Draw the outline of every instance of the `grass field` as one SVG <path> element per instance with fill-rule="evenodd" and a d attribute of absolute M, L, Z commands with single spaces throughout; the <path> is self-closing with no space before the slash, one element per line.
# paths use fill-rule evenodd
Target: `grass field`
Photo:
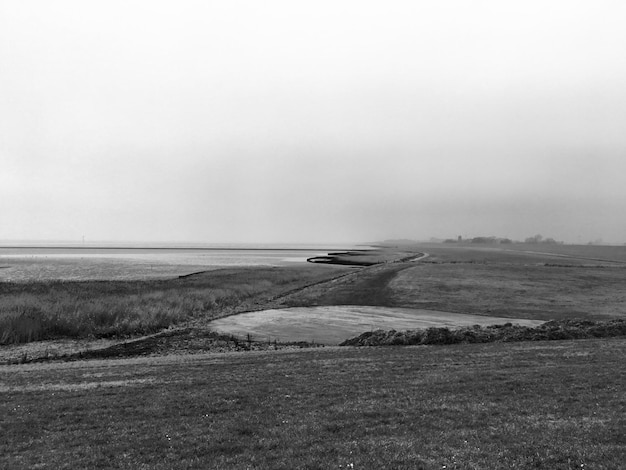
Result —
<path fill-rule="evenodd" d="M 119 340 L 157 332 L 166 328 L 194 325 L 204 328 L 211 319 L 245 311 L 294 307 L 325 306 L 373 306 L 441 311 L 454 314 L 466 314 L 538 320 L 607 319 L 625 317 L 626 247 L 605 247 L 585 246 L 567 249 L 560 245 L 507 245 L 504 249 L 491 247 L 431 244 L 403 248 L 397 254 L 391 249 L 377 251 L 387 254 L 383 264 L 358 268 L 311 264 L 295 267 L 275 267 L 234 268 L 212 271 L 180 279 L 137 281 L 0 283 L 0 343 L 15 343 L 44 340 L 115 338 Z M 21 357 L 34 358 L 48 355 L 48 347 L 35 346 L 19 351 L 0 352 L 0 362 Z M 415 261 L 402 261 L 408 254 L 428 253 L 428 257 Z M 322 324 L 318 333 L 312 332 L 311 339 L 323 337 L 327 325 Z M 56 344 L 53 350 L 64 351 L 72 348 Z M 361 332 L 351 330 L 350 337 Z"/>
<path fill-rule="evenodd" d="M 388 287 L 392 290 L 391 303 L 396 306 L 452 311 L 458 313 L 483 314 L 514 318 L 554 319 L 581 318 L 604 319 L 625 314 L 626 292 L 623 288 L 626 277 L 626 267 L 603 267 L 555 266 L 493 263 L 479 264 L 442 263 L 438 264 L 423 264 L 404 270 L 395 277 Z"/>
<path fill-rule="evenodd" d="M 538 249 L 535 245 L 517 246 L 517 251 L 470 246 L 438 245 L 419 245 L 414 249 L 429 253 L 429 257 L 417 262 L 373 266 L 362 271 L 358 278 L 347 278 L 332 284 L 301 291 L 284 300 L 285 306 L 332 305 L 375 305 L 389 307 L 402 307 L 513 318 L 523 318 L 543 320 L 581 318 L 601 320 L 626 316 L 626 264 L 620 260 L 626 259 L 626 247 L 580 247 L 580 258 L 563 258 L 558 254 L 526 252 Z M 601 257 L 607 261 L 588 260 L 588 257 Z M 564 248 L 560 245 L 554 245 L 559 252 Z M 540 249 L 547 250 L 553 247 L 549 245 Z M 576 252 L 570 248 L 570 257 Z"/>
<path fill-rule="evenodd" d="M 626 396 L 623 385 L 626 374 L 626 339 L 529 343 L 387 348 L 328 348 L 285 352 L 179 356 L 0 367 L 0 468 L 257 469 L 323 469 L 334 468 L 377 469 L 622 469 L 626 452 Z"/>
<path fill-rule="evenodd" d="M 79 324 L 81 312 L 101 312 L 91 318 L 108 318 L 105 328 L 94 335 L 88 327 L 78 330 L 86 355 L 69 348 L 66 358 L 123 356 L 127 358 L 68 362 L 46 362 L 0 366 L 0 468 L 199 468 L 257 468 L 538 469 L 622 469 L 626 451 L 626 337 L 557 341 L 426 346 L 288 349 L 231 353 L 232 345 L 207 331 L 208 321 L 219 316 L 272 308 L 344 305 L 417 308 L 536 320 L 617 319 L 626 317 L 626 261 L 622 247 L 563 248 L 547 246 L 522 246 L 506 248 L 424 245 L 410 248 L 430 255 L 419 261 L 398 261 L 360 268 L 308 265 L 290 271 L 285 268 L 232 269 L 181 279 L 135 282 L 1 284 L 0 321 L 4 330 L 10 318 L 64 318 Z M 89 335 L 109 336 L 111 323 L 158 318 L 155 312 L 175 313 L 170 324 L 179 326 L 143 339 L 141 329 L 119 329 L 102 349 L 95 349 Z M 1 357 L 28 350 L 28 360 L 46 357 L 50 341 L 37 341 L 31 344 L 0 346 Z M 39 348 L 40 356 L 31 356 L 30 348 Z"/>

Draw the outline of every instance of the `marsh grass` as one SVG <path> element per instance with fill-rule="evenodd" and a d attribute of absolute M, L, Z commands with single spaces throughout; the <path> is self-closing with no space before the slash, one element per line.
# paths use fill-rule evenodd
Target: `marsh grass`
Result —
<path fill-rule="evenodd" d="M 284 291 L 336 275 L 337 271 L 324 270 L 314 267 L 298 268 L 269 268 L 229 269 L 209 272 L 177 279 L 154 281 L 112 281 L 0 283 L 0 344 L 11 344 L 58 338 L 104 338 L 148 334 L 194 319 L 210 319 L 253 299 L 267 299 Z"/>

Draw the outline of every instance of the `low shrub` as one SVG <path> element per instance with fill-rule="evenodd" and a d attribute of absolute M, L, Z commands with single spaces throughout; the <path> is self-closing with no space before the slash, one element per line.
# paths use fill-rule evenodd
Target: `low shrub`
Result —
<path fill-rule="evenodd" d="M 367 332 L 343 342 L 339 346 L 376 346 L 399 345 L 426 345 L 472 343 L 503 342 L 557 340 L 626 336 L 626 319 L 616 319 L 607 321 L 567 320 L 549 321 L 536 327 L 519 326 L 508 323 L 502 325 L 462 327 L 457 329 L 441 328 L 431 328 L 420 330 L 408 330 L 401 332 L 393 330 L 388 331 L 380 330 Z"/>

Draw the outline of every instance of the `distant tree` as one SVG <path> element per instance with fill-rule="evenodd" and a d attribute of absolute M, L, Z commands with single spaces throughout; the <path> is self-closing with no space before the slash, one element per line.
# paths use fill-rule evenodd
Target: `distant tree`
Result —
<path fill-rule="evenodd" d="M 496 239 L 496 237 L 492 236 L 490 237 L 476 237 L 472 238 L 470 242 L 473 243 L 478 243 L 482 244 L 489 243 L 495 243 Z"/>
<path fill-rule="evenodd" d="M 525 243 L 541 243 L 542 239 L 543 241 L 543 236 L 539 234 L 536 235 L 532 237 L 529 237 L 525 239 Z"/>

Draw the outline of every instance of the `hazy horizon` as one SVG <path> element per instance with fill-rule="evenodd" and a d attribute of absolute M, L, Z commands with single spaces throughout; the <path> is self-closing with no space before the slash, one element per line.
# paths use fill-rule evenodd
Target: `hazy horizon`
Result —
<path fill-rule="evenodd" d="M 363 243 L 385 240 L 496 236 L 522 240 L 537 233 L 573 244 L 599 240 L 619 245 L 626 242 L 626 63 L 624 57 L 626 4 L 616 1 L 501 2 L 494 0 L 431 2 L 324 1 L 312 3 L 236 0 L 228 2 L 115 0 L 101 3 L 61 0 L 55 2 L 6 0 L 0 3 L 0 226 L 0 240 L 107 240 L 111 242 L 228 243 Z"/>
<path fill-rule="evenodd" d="M 153 240 L 89 240 L 45 239 L 0 239 L 0 248 L 13 247 L 34 247 L 39 248 L 56 247 L 79 248 L 200 248 L 233 249 L 243 248 L 250 249 L 317 249 L 321 250 L 342 249 L 354 249 L 370 247 L 380 244 L 417 244 L 433 244 L 448 243 L 452 241 L 460 243 L 476 243 L 476 247 L 485 246 L 490 246 L 490 242 L 471 242 L 475 238 L 494 238 L 493 242 L 497 245 L 508 238 L 492 234 L 477 234 L 470 236 L 462 236 L 460 241 L 454 236 L 444 238 L 436 237 L 431 237 L 424 239 L 412 239 L 404 238 L 335 242 L 330 241 L 274 242 L 221 242 L 191 241 Z M 569 241 L 559 240 L 552 237 L 539 234 L 531 235 L 520 239 L 508 239 L 508 243 L 528 243 L 545 244 L 555 243 L 569 245 L 589 245 L 626 246 L 626 242 L 622 243 L 607 242 L 601 239 L 591 240 Z M 539 242 L 527 242 L 526 238 L 532 238 L 536 235 L 542 235 Z"/>

